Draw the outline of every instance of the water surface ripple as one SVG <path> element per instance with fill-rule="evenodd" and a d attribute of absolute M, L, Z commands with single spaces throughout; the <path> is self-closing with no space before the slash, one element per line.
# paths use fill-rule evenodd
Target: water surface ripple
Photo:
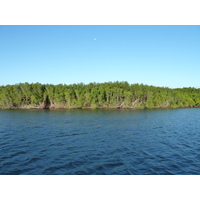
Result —
<path fill-rule="evenodd" d="M 195 108 L 189 109 L 146 110 L 135 111 L 133 110 L 0 110 L 0 175 L 7 174 L 11 175 L 26 174 L 38 175 L 41 174 L 82 175 L 86 174 L 107 175 L 115 174 L 122 175 L 141 175 L 200 174 L 200 109 Z"/>

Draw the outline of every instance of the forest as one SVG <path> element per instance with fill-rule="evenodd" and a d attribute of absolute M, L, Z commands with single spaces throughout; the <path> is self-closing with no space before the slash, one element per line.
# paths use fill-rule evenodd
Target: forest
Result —
<path fill-rule="evenodd" d="M 50 84 L 30 83 L 21 83 L 13 85 L 0 86 L 0 109 L 49 109 L 64 108 L 68 109 L 77 108 L 83 108 L 99 109 L 110 108 L 133 109 L 142 109 L 165 108 L 199 107 L 200 107 L 200 89 L 188 87 L 189 88 L 179 88 L 173 89 L 165 87 L 158 87 L 139 84 L 130 84 L 127 82 L 117 82 L 93 83 L 85 84 L 81 83 L 68 85 L 62 84 L 54 85 Z"/>

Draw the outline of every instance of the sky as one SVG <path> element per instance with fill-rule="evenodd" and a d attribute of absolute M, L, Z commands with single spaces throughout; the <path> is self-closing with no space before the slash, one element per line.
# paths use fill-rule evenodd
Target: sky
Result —
<path fill-rule="evenodd" d="M 80 26 L 76 25 L 52 26 L 25 26 L 0 25 L 0 85 L 15 84 L 27 82 L 32 83 L 38 82 L 44 84 L 66 84 L 83 83 L 87 84 L 91 82 L 101 83 L 103 82 L 126 81 L 132 84 L 136 83 L 157 86 L 174 88 L 191 87 L 195 87 L 200 88 L 200 26 L 159 26 L 161 25 L 154 26 L 120 25 L 114 26 L 108 25 L 104 26 L 84 25 Z"/>

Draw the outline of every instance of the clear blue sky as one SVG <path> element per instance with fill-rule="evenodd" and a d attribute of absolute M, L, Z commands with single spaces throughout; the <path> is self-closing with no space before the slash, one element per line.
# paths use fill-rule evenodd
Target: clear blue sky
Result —
<path fill-rule="evenodd" d="M 22 82 L 34 83 L 39 82 L 44 84 L 48 83 L 55 84 L 70 84 L 82 82 L 86 84 L 92 82 L 123 81 L 127 81 L 132 84 L 135 83 L 169 87 L 173 88 L 178 87 L 200 87 L 200 26 L 126 26 L 121 26 L 0 26 L 0 85 L 14 84 Z"/>

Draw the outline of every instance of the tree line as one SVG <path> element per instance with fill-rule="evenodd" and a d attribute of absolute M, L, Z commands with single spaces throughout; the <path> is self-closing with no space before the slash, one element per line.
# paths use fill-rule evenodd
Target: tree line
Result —
<path fill-rule="evenodd" d="M 200 89 L 192 88 L 182 88 L 172 89 L 165 87 L 158 87 L 139 84 L 130 84 L 127 82 L 117 82 L 93 83 L 85 84 L 81 83 L 68 85 L 62 84 L 55 85 L 49 84 L 31 83 L 33 84 L 25 83 L 21 83 L 13 85 L 0 86 L 0 109 L 27 108 L 51 109 L 56 108 L 124 108 L 138 109 L 153 108 L 169 108 L 192 107 L 200 107 Z"/>

